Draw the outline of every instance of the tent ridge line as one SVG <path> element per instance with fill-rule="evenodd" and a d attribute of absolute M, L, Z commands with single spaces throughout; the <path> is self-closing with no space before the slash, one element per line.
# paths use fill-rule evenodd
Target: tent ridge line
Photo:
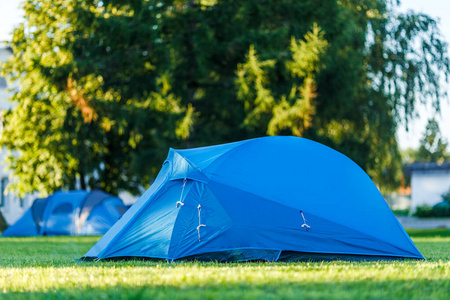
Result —
<path fill-rule="evenodd" d="M 45 205 L 45 207 L 42 216 L 42 226 L 40 226 L 38 234 L 41 235 L 43 235 L 44 231 L 44 227 L 45 229 L 47 227 L 47 223 L 48 217 L 46 216 L 50 214 L 49 210 L 50 210 L 49 206 L 50 202 L 54 198 L 54 194 L 52 194 L 46 199 L 48 199 Z"/>
<path fill-rule="evenodd" d="M 84 224 L 87 220 L 91 212 L 96 206 L 100 204 L 107 199 L 112 198 L 114 198 L 114 196 L 108 194 L 96 189 L 89 192 L 86 195 L 81 202 L 80 206 L 79 207 L 79 213 L 77 213 L 77 226 L 76 227 L 78 235 L 81 231 L 81 229 Z M 101 200 L 96 203 L 91 209 L 84 220 L 81 220 L 81 215 L 85 206 L 86 202 L 87 199 L 91 197 L 94 192 L 101 193 L 103 197 L 102 196 Z M 74 221 L 75 223 L 75 218 Z"/>
<path fill-rule="evenodd" d="M 208 181 L 210 180 L 209 176 L 207 176 L 203 170 L 191 161 L 184 156 L 182 155 L 174 149 L 170 149 L 174 152 L 184 160 L 196 170 L 197 170 L 208 179 Z M 207 181 L 201 180 L 199 179 L 186 176 L 185 175 L 185 179 L 188 179 L 197 181 L 205 183 L 207 183 Z M 171 175 L 173 172 L 173 164 L 171 164 Z M 172 157 L 172 162 L 173 160 L 173 155 Z"/>
<path fill-rule="evenodd" d="M 246 140 L 236 146 L 236 147 L 229 149 L 223 153 L 207 166 L 205 169 L 213 165 L 218 164 L 216 168 L 220 167 L 226 160 L 226 156 L 227 157 L 238 150 L 245 147 L 260 141 L 268 137 L 258 137 L 260 138 L 255 138 Z M 204 176 L 210 180 L 211 180 L 210 176 L 207 175 L 202 168 L 199 167 L 190 160 L 180 153 L 175 149 L 171 148 L 170 150 L 174 151 L 176 153 L 192 166 L 200 171 Z M 203 182 L 203 181 L 196 179 L 192 179 L 199 181 Z M 216 162 L 221 159 L 221 162 Z M 203 183 L 207 183 L 209 182 L 205 182 Z"/>
<path fill-rule="evenodd" d="M 257 138 L 244 141 L 246 142 L 240 144 L 234 148 L 230 149 L 222 154 L 207 167 L 213 166 L 217 169 L 218 168 L 227 161 L 228 157 L 233 153 L 244 148 L 249 146 L 264 139 L 264 137 L 259 137 L 261 138 Z M 220 163 L 216 161 L 221 160 Z"/>

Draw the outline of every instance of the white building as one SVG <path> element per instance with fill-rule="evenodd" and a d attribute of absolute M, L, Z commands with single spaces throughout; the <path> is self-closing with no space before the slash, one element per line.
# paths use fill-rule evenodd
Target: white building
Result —
<path fill-rule="evenodd" d="M 5 192 L 6 187 L 10 179 L 9 177 L 10 173 L 6 169 L 5 158 L 7 149 L 0 149 L 0 210 L 7 223 L 10 224 L 14 223 L 17 219 L 21 217 L 25 210 L 29 208 L 33 201 L 33 197 L 29 196 L 23 199 L 21 199 L 10 193 Z M 8 100 L 10 94 L 7 90 L 8 86 L 5 78 L 0 77 L 0 130 L 2 130 L 3 122 L 2 118 L 4 112 L 10 108 L 11 104 Z M 0 62 L 5 62 L 12 54 L 11 48 L 0 48 Z"/>
<path fill-rule="evenodd" d="M 425 204 L 431 206 L 443 201 L 442 195 L 449 191 L 450 187 L 450 162 L 440 164 L 434 163 L 414 163 L 409 166 L 411 174 L 411 211 L 414 212 L 417 206 Z"/>

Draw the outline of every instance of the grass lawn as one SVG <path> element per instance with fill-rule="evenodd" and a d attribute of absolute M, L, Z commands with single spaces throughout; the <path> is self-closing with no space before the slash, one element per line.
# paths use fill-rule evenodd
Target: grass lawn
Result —
<path fill-rule="evenodd" d="M 141 298 L 154 299 L 164 298 L 177 299 L 334 299 L 449 299 L 450 291 L 450 230 L 438 229 L 430 231 L 419 230 L 409 231 L 416 245 L 428 261 L 371 262 L 273 263 L 250 263 L 228 264 L 206 263 L 172 263 L 131 261 L 127 262 L 102 262 L 80 263 L 73 260 L 80 257 L 97 241 L 99 237 L 0 238 L 0 299 L 92 299 L 137 299 Z"/>

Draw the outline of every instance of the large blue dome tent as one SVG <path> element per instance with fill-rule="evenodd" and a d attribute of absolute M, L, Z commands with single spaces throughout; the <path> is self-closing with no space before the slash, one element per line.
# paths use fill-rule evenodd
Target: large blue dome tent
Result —
<path fill-rule="evenodd" d="M 165 259 L 169 261 L 184 259 L 227 261 L 242 261 L 255 260 L 278 261 L 346 259 L 352 260 L 407 259 L 424 259 L 389 208 L 377 188 L 365 172 L 346 156 L 328 147 L 304 138 L 278 136 L 259 138 L 221 145 L 182 150 L 171 149 L 154 183 L 124 215 L 81 259 L 88 260 L 136 258 Z"/>
<path fill-rule="evenodd" d="M 98 190 L 90 192 L 84 191 L 67 191 L 69 192 L 58 191 L 46 198 L 36 199 L 28 211 L 17 221 L 3 232 L 2 237 L 21 236 L 58 235 L 102 235 L 108 231 L 111 227 L 126 211 L 126 207 L 120 198 L 114 196 Z"/>

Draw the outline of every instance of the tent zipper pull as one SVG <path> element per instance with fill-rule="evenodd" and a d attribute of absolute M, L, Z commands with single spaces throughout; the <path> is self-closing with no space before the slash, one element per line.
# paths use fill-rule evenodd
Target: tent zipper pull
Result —
<path fill-rule="evenodd" d="M 201 223 L 201 205 L 199 204 L 197 208 L 198 208 L 199 225 L 197 228 L 198 234 L 198 240 L 201 241 L 200 230 L 201 227 L 206 227 L 206 225 L 202 224 Z"/>
<path fill-rule="evenodd" d="M 185 177 L 183 180 L 182 192 L 181 190 L 180 200 L 176 202 L 176 206 L 178 209 L 179 204 L 181 206 L 184 206 L 184 203 L 182 201 L 183 194 L 187 179 Z"/>
<path fill-rule="evenodd" d="M 306 227 L 306 231 L 309 231 L 310 227 L 310 226 L 306 224 L 306 220 L 307 221 L 305 217 L 304 216 L 302 211 L 300 211 L 300 213 L 303 219 L 304 224 L 300 226 L 303 227 L 301 228 Z"/>

